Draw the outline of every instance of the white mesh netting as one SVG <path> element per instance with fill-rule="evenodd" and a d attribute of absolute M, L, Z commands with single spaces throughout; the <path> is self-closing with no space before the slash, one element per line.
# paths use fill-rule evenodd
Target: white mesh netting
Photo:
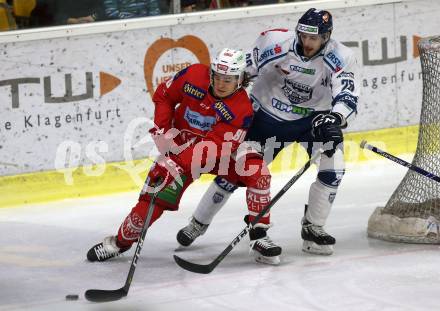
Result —
<path fill-rule="evenodd" d="M 390 198 L 385 207 L 378 207 L 370 217 L 368 225 L 368 236 L 390 241 L 414 243 L 440 243 L 439 227 L 440 215 L 440 183 L 419 174 L 413 171 L 409 170 Z M 436 175 L 440 176 L 440 36 L 423 38 L 418 45 L 421 61 L 423 80 L 423 99 L 417 148 L 412 164 Z"/>

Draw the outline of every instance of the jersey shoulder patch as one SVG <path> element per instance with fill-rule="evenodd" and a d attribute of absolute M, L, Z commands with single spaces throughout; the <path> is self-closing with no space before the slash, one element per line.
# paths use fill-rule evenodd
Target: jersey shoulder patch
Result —
<path fill-rule="evenodd" d="M 287 54 L 289 49 L 289 40 L 291 40 L 293 36 L 292 32 L 287 30 L 283 31 L 275 30 L 270 30 L 263 33 L 257 40 L 253 50 L 252 49 L 253 58 L 256 63 L 257 67 L 261 67 L 265 64 L 269 62 L 273 61 Z"/>
<path fill-rule="evenodd" d="M 336 49 L 335 49 L 328 51 L 324 56 L 324 61 L 327 66 L 334 72 L 337 73 L 342 70 L 345 66 L 344 60 L 340 55 Z"/>

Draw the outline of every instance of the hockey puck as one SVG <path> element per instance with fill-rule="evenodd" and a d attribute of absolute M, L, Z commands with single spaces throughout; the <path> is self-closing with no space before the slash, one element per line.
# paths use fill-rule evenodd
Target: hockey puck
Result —
<path fill-rule="evenodd" d="M 68 300 L 77 300 L 79 299 L 79 295 L 73 294 L 68 294 L 70 295 L 66 295 L 65 299 Z"/>

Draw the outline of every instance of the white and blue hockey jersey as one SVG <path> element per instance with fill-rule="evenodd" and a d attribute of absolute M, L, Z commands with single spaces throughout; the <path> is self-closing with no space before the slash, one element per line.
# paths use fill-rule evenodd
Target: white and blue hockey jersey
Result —
<path fill-rule="evenodd" d="M 356 114 L 358 101 L 357 68 L 356 60 L 352 51 L 348 48 L 335 40 L 331 39 L 326 46 L 320 53 L 309 59 L 299 55 L 296 49 L 297 37 L 295 32 L 282 29 L 275 29 L 261 33 L 251 50 L 246 54 L 247 62 L 247 70 L 254 82 L 250 95 L 256 110 L 261 109 L 274 118 L 281 121 L 286 120 L 297 120 L 307 116 L 316 111 L 331 111 L 340 113 L 346 118 Z"/>

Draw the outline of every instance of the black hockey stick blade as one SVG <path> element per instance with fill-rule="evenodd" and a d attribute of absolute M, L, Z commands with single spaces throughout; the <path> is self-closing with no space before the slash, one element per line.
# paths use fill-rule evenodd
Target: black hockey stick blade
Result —
<path fill-rule="evenodd" d="M 95 302 L 109 302 L 119 300 L 124 297 L 128 294 L 124 287 L 116 290 L 106 290 L 94 289 L 90 289 L 85 292 L 85 297 L 88 301 Z"/>
<path fill-rule="evenodd" d="M 246 226 L 222 252 L 210 263 L 205 265 L 193 263 L 185 260 L 176 255 L 173 256 L 176 263 L 182 268 L 191 272 L 205 274 L 212 272 L 215 268 L 232 250 L 248 233 L 252 226 L 256 224 L 262 216 L 266 214 L 272 207 L 287 191 L 304 173 L 311 165 L 320 155 L 324 151 L 320 148 L 305 164 L 286 184 L 275 196 L 267 206 L 261 211 L 259 213 L 251 223 Z"/>
<path fill-rule="evenodd" d="M 120 299 L 128 295 L 128 292 L 132 282 L 134 273 L 137 265 L 137 261 L 139 257 L 148 228 L 148 224 L 150 223 L 153 213 L 154 207 L 154 203 L 159 192 L 155 192 L 149 204 L 148 211 L 137 245 L 130 267 L 129 273 L 128 273 L 125 284 L 122 288 L 115 290 L 110 290 L 90 289 L 85 292 L 85 298 L 90 301 L 95 302 L 106 302 L 115 301 Z"/>
<path fill-rule="evenodd" d="M 196 273 L 204 274 L 208 274 L 213 271 L 216 265 L 215 261 L 211 263 L 206 265 L 194 263 L 187 261 L 176 255 L 173 255 L 174 259 L 177 264 L 182 268 L 189 271 Z"/>
<path fill-rule="evenodd" d="M 207 274 L 213 271 L 217 265 L 221 262 L 238 243 L 246 236 L 250 229 L 250 225 L 246 226 L 240 233 L 212 262 L 204 265 L 190 262 L 183 259 L 178 256 L 174 255 L 174 259 L 177 264 L 182 268 L 191 272 L 203 274 Z"/>

